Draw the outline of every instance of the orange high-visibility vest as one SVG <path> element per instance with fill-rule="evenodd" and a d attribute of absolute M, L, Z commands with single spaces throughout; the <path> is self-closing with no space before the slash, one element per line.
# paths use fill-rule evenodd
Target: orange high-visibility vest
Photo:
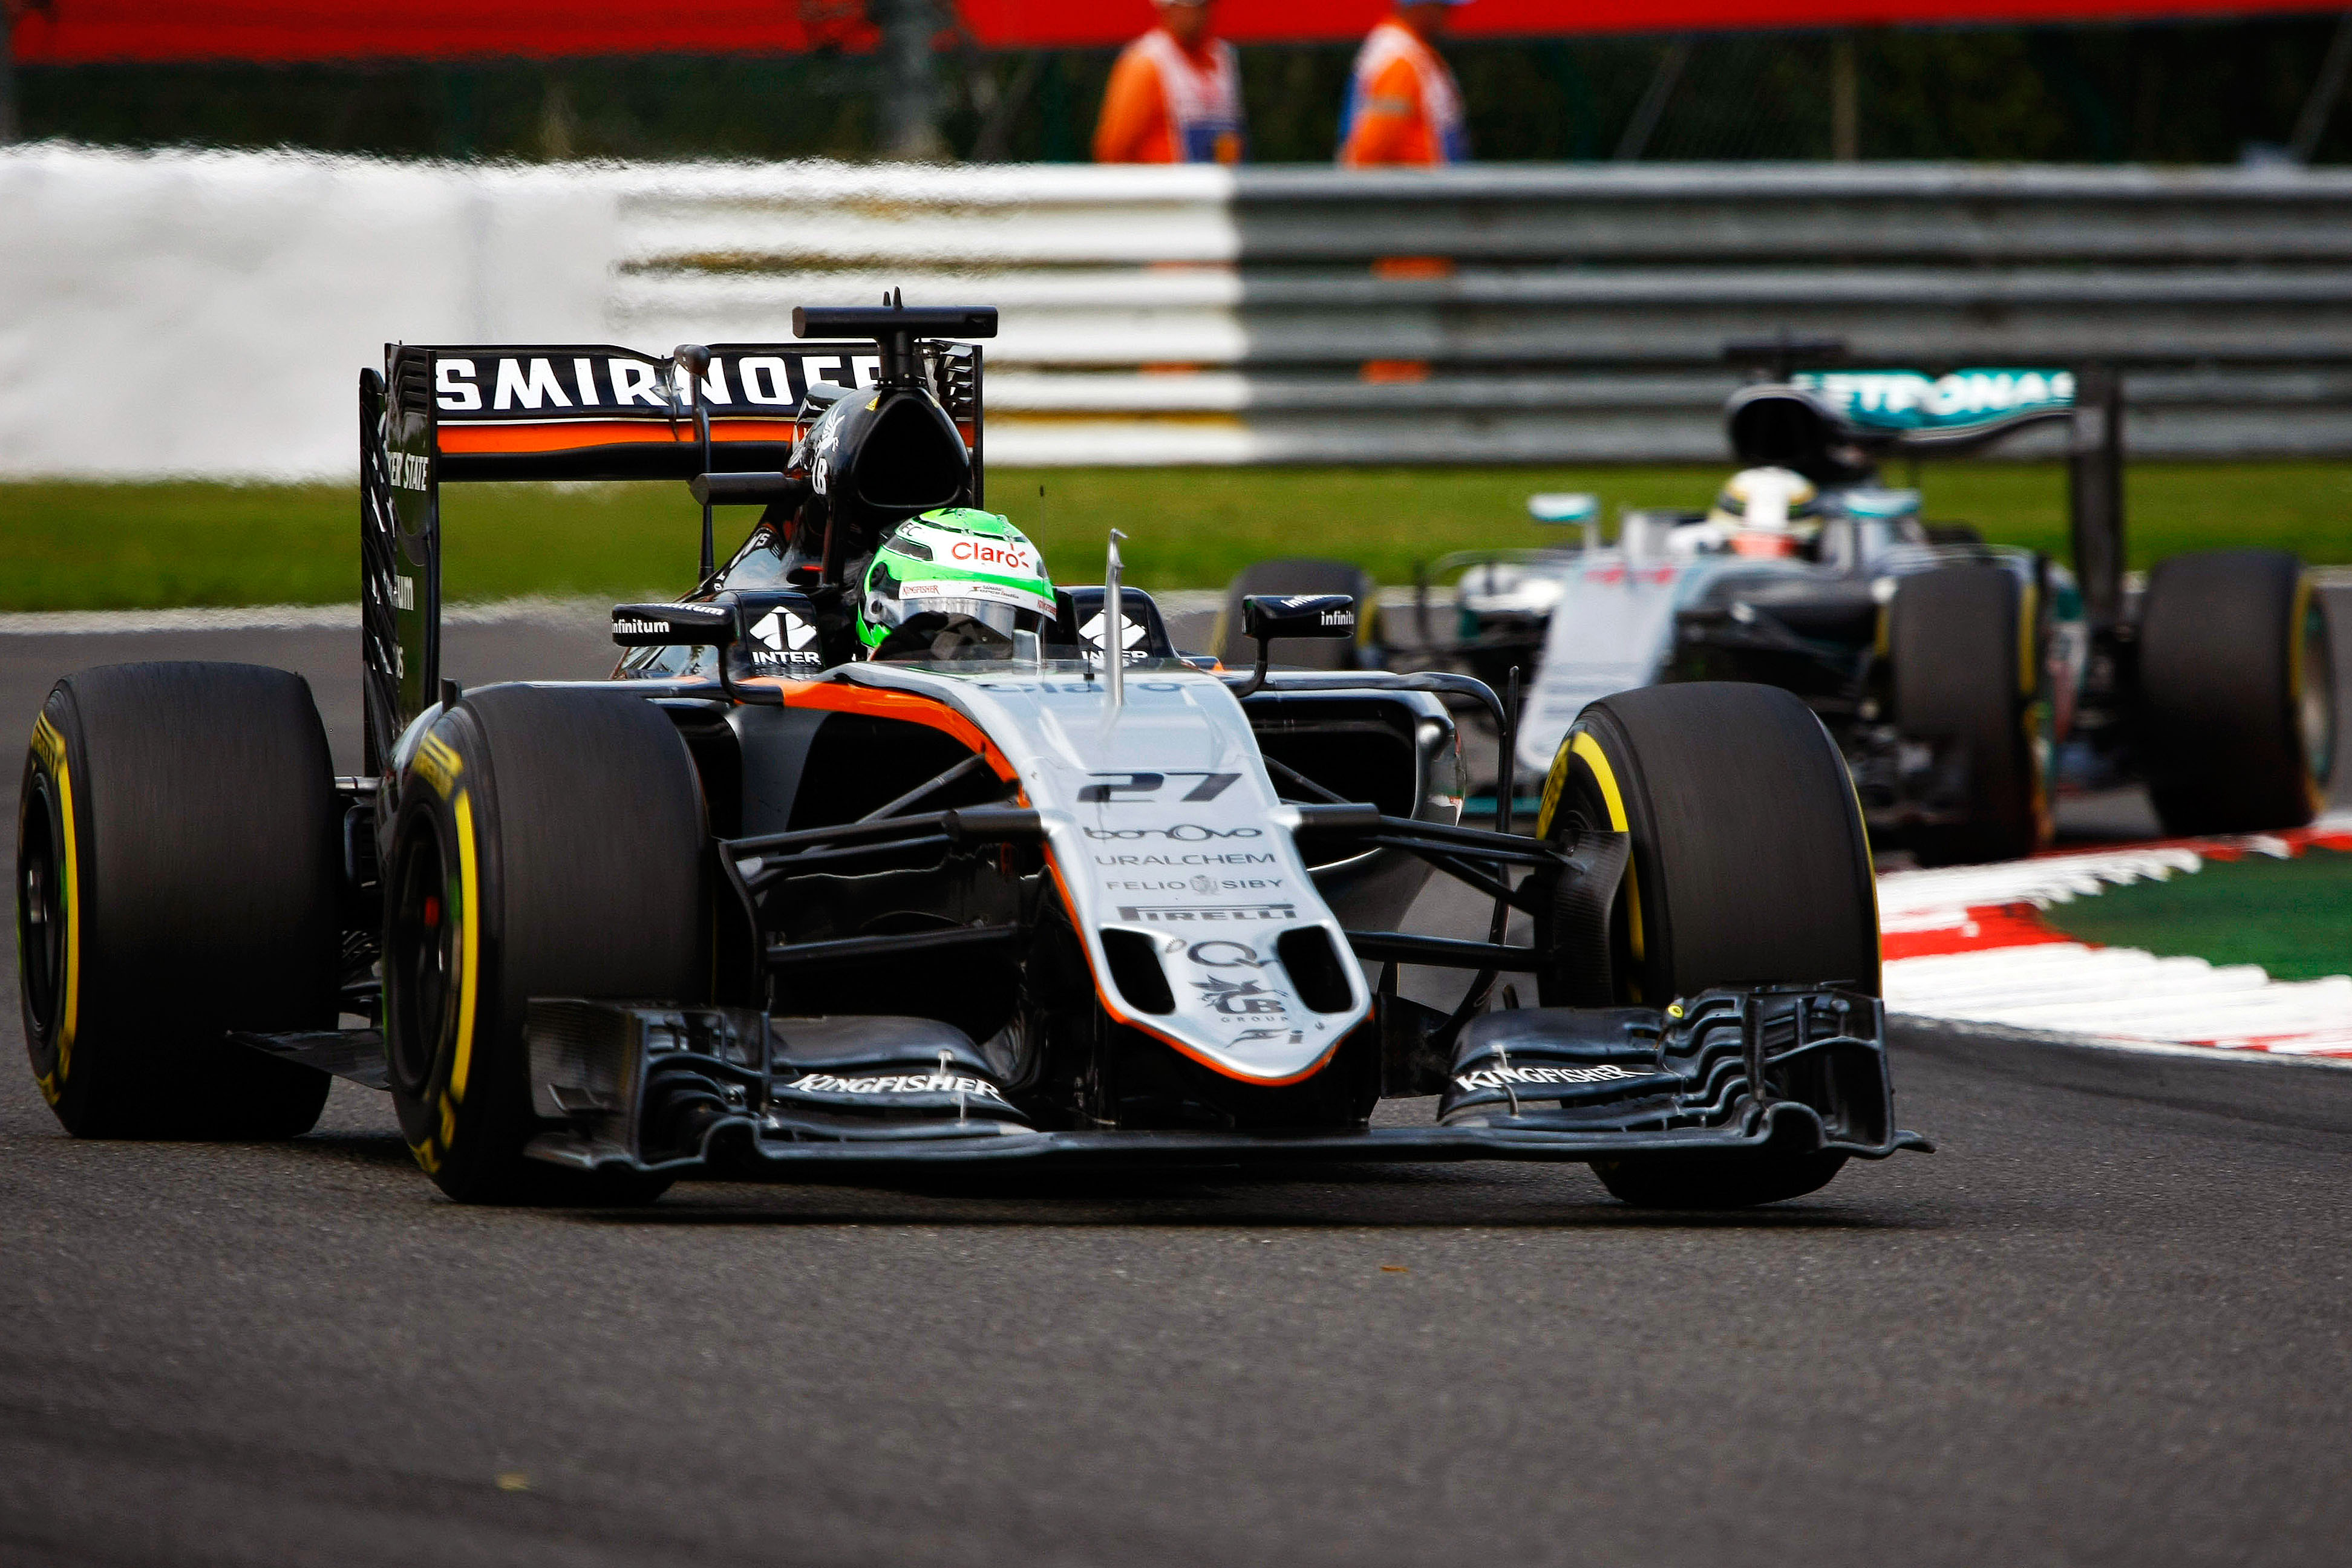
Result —
<path fill-rule="evenodd" d="M 1457 163 L 1468 157 L 1466 125 L 1459 89 L 1447 65 L 1416 34 L 1392 18 L 1381 22 L 1366 38 L 1357 57 L 1342 125 L 1339 163 L 1350 167 Z"/>
<path fill-rule="evenodd" d="M 1113 68 L 1095 139 L 1095 159 L 1105 163 L 1239 162 L 1244 149 L 1244 132 L 1236 56 L 1231 47 L 1219 39 L 1207 45 L 1205 61 L 1188 55 L 1164 28 L 1155 28 L 1127 46 Z"/>

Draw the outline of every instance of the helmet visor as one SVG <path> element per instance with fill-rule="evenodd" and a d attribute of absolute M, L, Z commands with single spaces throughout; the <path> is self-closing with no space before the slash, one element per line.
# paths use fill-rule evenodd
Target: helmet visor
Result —
<path fill-rule="evenodd" d="M 934 661 L 1010 658 L 1013 652 L 1013 636 L 1023 612 L 1010 605 L 989 600 L 929 602 L 905 616 L 880 641 L 870 657 L 878 660 Z"/>

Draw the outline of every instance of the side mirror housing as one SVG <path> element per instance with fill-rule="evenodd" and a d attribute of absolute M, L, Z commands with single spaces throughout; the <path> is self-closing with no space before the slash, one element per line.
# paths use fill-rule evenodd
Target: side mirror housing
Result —
<path fill-rule="evenodd" d="M 1346 595 L 1246 595 L 1243 602 L 1243 628 L 1244 637 L 1257 644 L 1255 671 L 1248 681 L 1234 690 L 1237 697 L 1244 697 L 1263 688 L 1268 674 L 1271 641 L 1279 638 L 1354 638 L 1358 633 L 1358 607 L 1355 596 Z"/>
<path fill-rule="evenodd" d="M 1244 636 L 1261 644 L 1278 638 L 1354 638 L 1358 633 L 1358 611 L 1354 596 L 1346 595 L 1251 595 L 1244 598 Z"/>
<path fill-rule="evenodd" d="M 1569 493 L 1541 493 L 1529 496 L 1527 504 L 1529 516 L 1537 521 L 1549 524 L 1575 525 L 1597 521 L 1600 515 L 1599 498 L 1590 493 L 1572 492 Z"/>
<path fill-rule="evenodd" d="M 624 647 L 714 646 L 723 647 L 737 640 L 736 615 L 729 606 L 699 604 L 635 604 L 615 605 L 612 613 L 612 633 L 614 643 Z"/>

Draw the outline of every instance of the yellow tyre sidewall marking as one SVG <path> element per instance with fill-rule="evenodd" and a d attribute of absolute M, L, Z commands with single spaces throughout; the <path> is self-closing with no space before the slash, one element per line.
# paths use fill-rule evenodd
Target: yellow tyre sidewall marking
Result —
<path fill-rule="evenodd" d="M 457 1140 L 457 1117 L 466 1096 L 478 1006 L 480 936 L 478 851 L 469 792 L 460 789 L 450 802 L 457 846 L 458 889 L 450 915 L 457 929 L 458 964 L 457 1013 L 452 1046 L 451 1068 L 439 1097 L 439 1123 L 412 1151 L 427 1173 L 436 1172 Z"/>
<path fill-rule="evenodd" d="M 453 803 L 457 829 L 461 898 L 464 905 L 460 938 L 462 952 L 457 1031 L 448 1092 L 461 1103 L 467 1091 L 478 1002 L 480 926 L 478 900 L 478 883 L 477 848 L 469 792 L 460 792 Z"/>
<path fill-rule="evenodd" d="M 61 1100 L 68 1076 L 78 1025 L 79 942 L 79 931 L 78 840 L 72 793 L 64 739 L 43 713 L 37 721 L 33 742 L 35 751 L 47 764 L 57 791 L 63 828 L 62 860 L 66 913 L 66 976 L 57 1030 L 55 1068 L 36 1079 L 47 1101 L 53 1106 Z"/>
<path fill-rule="evenodd" d="M 1591 731 L 1580 729 L 1573 732 L 1560 757 L 1571 754 L 1583 761 L 1596 779 L 1609 814 L 1612 830 L 1630 833 L 1629 819 L 1620 787 L 1603 750 Z M 1638 965 L 1645 960 L 1645 942 L 1636 868 L 1629 857 L 1624 874 L 1627 892 L 1631 956 Z M 1632 980 L 1631 986 L 1639 1001 L 1639 981 Z M 1554 796 L 1548 787 L 1548 805 Z M 1549 813 L 1547 809 L 1545 826 L 1549 826 Z"/>

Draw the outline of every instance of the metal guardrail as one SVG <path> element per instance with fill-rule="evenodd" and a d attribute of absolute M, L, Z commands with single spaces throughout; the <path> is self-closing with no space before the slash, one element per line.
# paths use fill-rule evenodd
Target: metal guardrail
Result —
<path fill-rule="evenodd" d="M 0 151 L 0 472 L 348 472 L 345 382 L 387 339 L 669 342 L 782 337 L 793 305 L 870 301 L 900 286 L 910 302 L 999 304 L 1003 333 L 990 348 L 991 457 L 1000 463 L 1714 461 L 1725 457 L 1719 408 L 1740 377 L 1720 359 L 1725 341 L 1788 333 L 1845 339 L 1857 359 L 1886 364 L 2115 363 L 2126 374 L 2128 447 L 2138 457 L 2352 455 L 2352 171 L 2022 168 L 1931 165 L 1490 166 L 1433 171 L 835 164 L 458 166 L 268 154 L 122 154 L 47 145 Z M 107 373 L 56 397 L 56 356 L 69 343 Z M 2057 429 L 2020 439 L 2015 455 L 2059 455 Z M 190 401 L 194 385 L 238 388 L 236 396 Z"/>
<path fill-rule="evenodd" d="M 650 328 L 709 318 L 770 320 L 812 294 L 906 286 L 911 299 L 984 294 L 1005 309 L 1004 338 L 991 352 L 999 459 L 1087 462 L 1714 459 L 1724 455 L 1718 410 L 1740 377 L 1720 362 L 1723 342 L 1776 332 L 1843 337 L 1859 358 L 1927 365 L 2109 360 L 2128 369 L 2130 449 L 2144 456 L 2330 455 L 2352 452 L 2352 176 L 2334 172 L 1769 166 L 1464 169 L 1369 174 L 1326 170 L 893 171 L 880 190 L 844 177 L 667 192 L 623 203 L 629 251 L 614 310 Z M 2056 456 L 2061 435 L 2019 442 L 2018 455 Z"/>

